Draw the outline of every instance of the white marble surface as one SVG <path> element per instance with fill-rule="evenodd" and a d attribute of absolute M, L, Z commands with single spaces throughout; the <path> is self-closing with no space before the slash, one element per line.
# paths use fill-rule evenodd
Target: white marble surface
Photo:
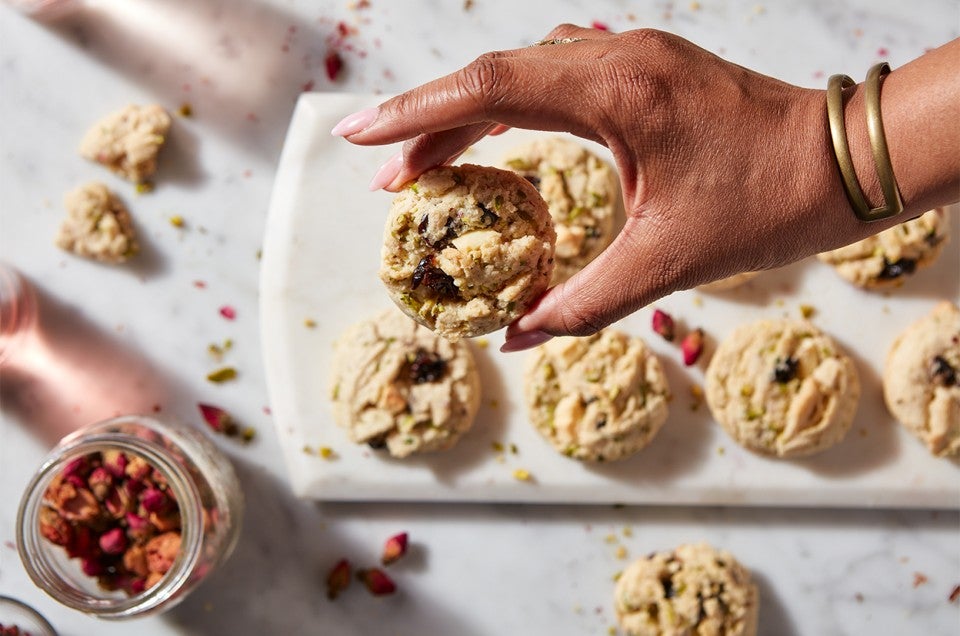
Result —
<path fill-rule="evenodd" d="M 956 634 L 960 610 L 946 598 L 960 579 L 960 524 L 956 513 L 924 511 L 368 504 L 315 504 L 292 499 L 268 413 L 257 328 L 257 257 L 275 164 L 295 97 L 311 81 L 314 90 L 394 92 L 454 69 L 486 49 L 515 47 L 539 38 L 557 22 L 600 20 L 617 30 L 643 25 L 669 29 L 745 65 L 803 85 L 823 86 L 826 75 L 839 70 L 860 78 L 875 59 L 888 58 L 895 66 L 957 35 L 960 10 L 954 1 L 759 4 L 752 2 L 653 3 L 477 0 L 468 12 L 460 1 L 396 2 L 373 0 L 369 9 L 351 10 L 345 1 L 116 0 L 94 17 L 74 14 L 48 26 L 0 8 L 0 257 L 23 271 L 39 287 L 51 358 L 25 372 L 26 361 L 4 368 L 0 460 L 0 592 L 29 601 L 45 613 L 63 634 L 290 634 L 605 634 L 612 623 L 611 575 L 626 564 L 614 556 L 618 543 L 635 555 L 701 538 L 729 549 L 754 570 L 761 585 L 761 634 Z M 235 459 L 248 497 L 247 524 L 235 556 L 182 605 L 165 615 L 125 624 L 98 623 L 58 606 L 30 584 L 12 546 L 15 509 L 23 487 L 40 459 L 61 433 L 80 422 L 160 404 L 163 414 L 198 423 L 197 401 L 216 402 L 259 431 L 258 440 L 246 447 L 218 440 Z M 189 100 L 196 116 L 177 121 L 154 194 L 142 195 L 74 154 L 83 130 L 99 116 L 126 103 L 156 100 L 173 109 Z M 65 190 L 91 178 L 103 179 L 128 199 L 147 249 L 130 269 L 113 269 L 70 258 L 51 246 Z M 327 568 L 340 557 L 372 564 L 385 537 L 403 529 L 412 533 L 413 553 L 392 569 L 402 592 L 393 598 L 373 599 L 356 586 L 335 604 L 325 600 L 322 580 Z M 323 57 L 340 20 L 358 29 L 344 40 L 345 76 L 332 85 L 324 76 Z M 241 372 L 237 381 L 215 387 L 203 379 L 215 366 L 205 348 L 228 337 L 236 343 L 226 360 Z M 224 303 L 236 307 L 237 319 L 227 322 L 217 311 Z M 176 213 L 187 220 L 182 231 L 167 222 Z M 915 572 L 928 578 L 915 588 Z"/>

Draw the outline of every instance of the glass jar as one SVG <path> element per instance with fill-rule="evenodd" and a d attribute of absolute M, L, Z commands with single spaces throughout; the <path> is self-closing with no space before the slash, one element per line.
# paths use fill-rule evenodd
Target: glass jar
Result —
<path fill-rule="evenodd" d="M 0 634 L 8 633 L 4 629 L 14 633 L 32 636 L 57 636 L 56 632 L 52 626 L 39 612 L 22 602 L 7 596 L 0 595 Z M 19 632 L 14 632 L 15 627 Z"/>
<path fill-rule="evenodd" d="M 0 262 L 0 365 L 14 354 L 26 334 L 35 327 L 37 316 L 37 302 L 33 288 L 26 281 L 15 269 Z"/>
<path fill-rule="evenodd" d="M 238 538 L 243 510 L 243 498 L 234 469 L 224 454 L 198 430 L 183 425 L 163 422 L 144 416 L 123 416 L 86 426 L 65 437 L 47 457 L 25 491 L 18 511 L 17 528 L 18 550 L 27 573 L 38 586 L 63 605 L 101 618 L 122 619 L 167 610 L 179 602 L 232 552 Z M 52 506 L 46 494 L 49 488 L 58 489 L 77 462 L 88 462 L 90 457 L 117 457 L 118 453 L 125 457 L 115 494 L 124 489 L 127 507 L 139 505 L 143 515 L 144 496 L 129 488 L 132 472 L 123 470 L 140 457 L 149 466 L 152 479 L 165 484 L 161 488 L 177 506 L 179 518 L 179 547 L 158 582 L 146 588 L 109 591 L 103 587 L 87 562 L 69 558 L 67 551 L 41 532 L 41 514 L 49 522 Z M 104 533 L 88 554 L 105 554 L 112 546 L 104 543 Z M 130 513 L 120 513 L 114 523 L 124 524 L 124 538 L 135 526 L 126 524 Z M 96 488 L 82 494 L 91 501 Z M 107 519 L 106 507 L 97 511 Z M 95 496 L 106 504 L 109 497 Z M 109 551 L 117 556 L 124 548 Z M 76 538 L 77 525 L 69 532 Z M 68 517 L 56 517 L 61 524 Z M 124 551 L 122 561 L 125 566 L 127 555 Z M 78 517 L 69 516 L 73 525 Z"/>

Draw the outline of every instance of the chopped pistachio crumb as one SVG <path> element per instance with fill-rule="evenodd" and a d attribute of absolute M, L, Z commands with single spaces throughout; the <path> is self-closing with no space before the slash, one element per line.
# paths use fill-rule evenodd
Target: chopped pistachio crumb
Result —
<path fill-rule="evenodd" d="M 307 455 L 311 455 L 315 453 L 314 452 L 313 448 L 309 445 L 305 444 L 302 448 L 302 452 Z"/>
<path fill-rule="evenodd" d="M 258 261 L 262 259 L 262 249 L 258 249 L 256 253 L 256 258 Z"/>
<path fill-rule="evenodd" d="M 186 118 L 190 118 L 193 114 L 192 105 L 187 102 L 182 103 L 177 112 L 179 116 Z"/>
<path fill-rule="evenodd" d="M 717 454 L 720 456 L 726 455 L 725 454 L 725 447 L 723 446 L 718 446 L 717 450 Z"/>
<path fill-rule="evenodd" d="M 185 224 L 184 218 L 180 215 L 174 215 L 169 218 L 169 221 L 172 226 L 179 228 L 183 228 Z"/>
<path fill-rule="evenodd" d="M 531 481 L 531 475 L 528 471 L 524 469 L 518 468 L 513 471 L 513 476 L 516 480 L 521 481 Z"/>
<path fill-rule="evenodd" d="M 220 383 L 235 379 L 237 376 L 237 372 L 235 368 L 231 367 L 223 367 L 210 373 L 206 376 L 207 380 L 214 383 Z"/>
<path fill-rule="evenodd" d="M 154 183 L 147 181 L 136 183 L 135 190 L 137 194 L 146 194 L 152 192 L 154 189 Z"/>
<path fill-rule="evenodd" d="M 697 384 L 691 384 L 689 388 L 690 395 L 695 398 L 703 398 L 703 389 Z"/>
<path fill-rule="evenodd" d="M 486 338 L 478 338 L 475 342 L 478 347 L 482 349 L 485 349 L 489 347 L 489 340 Z"/>
<path fill-rule="evenodd" d="M 306 318 L 304 321 L 304 325 L 306 328 L 313 329 L 317 326 L 317 322 L 314 320 L 310 318 Z"/>
<path fill-rule="evenodd" d="M 693 301 L 694 306 L 699 308 L 703 306 L 704 302 L 702 297 L 700 296 L 694 296 Z"/>
<path fill-rule="evenodd" d="M 626 537 L 632 537 L 633 535 L 633 531 L 631 527 L 627 526 L 625 526 L 622 531 L 623 536 Z"/>
<path fill-rule="evenodd" d="M 325 446 L 321 446 L 318 450 L 319 455 L 324 459 L 335 459 L 337 456 L 335 452 L 332 448 Z"/>
<path fill-rule="evenodd" d="M 516 444 L 515 443 L 511 443 L 509 447 L 511 454 L 517 455 L 518 453 L 518 448 Z"/>
<path fill-rule="evenodd" d="M 617 582 L 622 575 L 622 571 L 617 571 L 611 577 L 613 582 Z"/>
<path fill-rule="evenodd" d="M 804 304 L 799 305 L 799 310 L 803 318 L 808 319 L 812 317 L 816 314 L 816 309 L 812 305 Z"/>
<path fill-rule="evenodd" d="M 608 636 L 616 636 L 617 631 L 616 627 L 612 626 L 609 626 L 607 632 Z"/>
<path fill-rule="evenodd" d="M 256 430 L 251 427 L 245 427 L 241 433 L 241 438 L 244 443 L 249 443 L 255 438 L 256 434 Z"/>
<path fill-rule="evenodd" d="M 613 544 L 617 542 L 618 541 L 618 537 L 614 534 L 609 534 L 604 537 L 604 542 L 608 544 Z"/>
<path fill-rule="evenodd" d="M 628 555 L 628 551 L 626 547 L 622 545 L 619 545 L 615 553 L 615 557 L 620 560 L 626 559 Z"/>
<path fill-rule="evenodd" d="M 497 441 L 493 441 L 491 445 L 494 451 L 500 453 L 504 452 L 504 448 L 503 444 Z"/>
<path fill-rule="evenodd" d="M 777 299 L 774 304 L 778 307 L 783 307 L 785 303 L 785 301 L 781 298 L 782 299 Z"/>
<path fill-rule="evenodd" d="M 741 386 L 740 393 L 741 397 L 750 397 L 754 394 L 754 389 L 753 385 L 749 384 L 745 384 Z"/>

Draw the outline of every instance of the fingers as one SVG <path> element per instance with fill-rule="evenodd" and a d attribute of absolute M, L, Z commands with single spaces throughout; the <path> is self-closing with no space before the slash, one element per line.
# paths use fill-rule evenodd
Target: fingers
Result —
<path fill-rule="evenodd" d="M 637 219 L 632 219 L 609 247 L 574 277 L 548 291 L 533 308 L 508 327 L 502 351 L 515 351 L 542 344 L 549 336 L 570 335 L 583 336 L 592 334 L 669 292 L 675 279 L 669 262 L 645 267 L 645 262 L 657 257 L 662 258 L 663 251 L 655 229 Z"/>
<path fill-rule="evenodd" d="M 382 187 L 390 191 L 395 191 L 430 168 L 455 161 L 469 147 L 487 135 L 494 125 L 481 123 L 461 127 L 446 131 L 421 135 L 405 142 L 402 152 L 402 162 L 393 179 L 382 184 L 371 183 L 371 189 Z"/>

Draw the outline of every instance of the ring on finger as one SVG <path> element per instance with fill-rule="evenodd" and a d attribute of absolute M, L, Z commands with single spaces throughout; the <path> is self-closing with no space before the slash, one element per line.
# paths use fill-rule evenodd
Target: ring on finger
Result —
<path fill-rule="evenodd" d="M 575 37 L 567 37 L 565 38 L 557 38 L 542 40 L 540 40 L 532 44 L 531 46 L 541 46 L 548 45 L 565 44 L 577 42 L 586 40 L 585 38 Z"/>

